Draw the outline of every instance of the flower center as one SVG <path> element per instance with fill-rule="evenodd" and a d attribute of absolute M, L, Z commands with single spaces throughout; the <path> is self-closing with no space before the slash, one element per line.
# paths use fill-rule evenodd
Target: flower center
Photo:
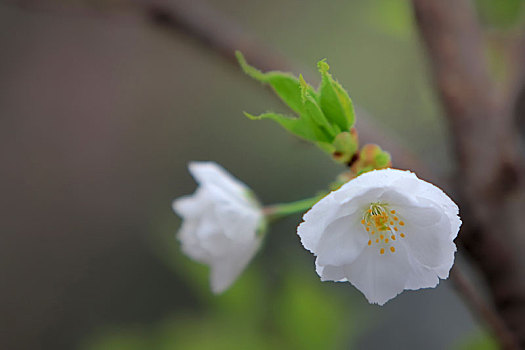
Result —
<path fill-rule="evenodd" d="M 386 203 L 371 203 L 369 207 L 365 212 L 361 221 L 361 223 L 369 235 L 368 246 L 373 246 L 379 249 L 380 255 L 384 255 L 387 250 L 394 254 L 396 252 L 395 245 L 397 238 L 405 238 L 405 234 L 400 231 L 405 224 L 399 217 L 399 214 Z"/>

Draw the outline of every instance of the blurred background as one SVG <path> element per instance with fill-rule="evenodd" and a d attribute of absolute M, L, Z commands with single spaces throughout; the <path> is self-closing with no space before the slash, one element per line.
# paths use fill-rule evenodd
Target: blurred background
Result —
<path fill-rule="evenodd" d="M 294 231 L 301 218 L 297 215 L 273 225 L 263 248 L 233 288 L 218 297 L 210 294 L 206 268 L 181 255 L 175 236 L 181 220 L 170 210 L 173 198 L 193 192 L 196 186 L 185 168 L 190 160 L 215 160 L 251 187 L 265 204 L 295 200 L 309 196 L 326 187 L 342 169 L 314 147 L 291 136 L 272 122 L 246 120 L 241 112 L 286 111 L 278 101 L 236 67 L 182 33 L 168 33 L 122 1 L 0 1 L 0 211 L 0 349 L 158 350 L 183 349 L 379 349 L 492 349 L 496 347 L 460 299 L 449 280 L 434 289 L 403 293 L 382 307 L 371 305 L 349 284 L 321 283 L 314 270 L 314 257 L 303 249 Z M 205 0 L 207 5 L 311 72 L 318 60 L 326 57 L 336 78 L 346 87 L 355 103 L 369 112 L 374 123 L 389 131 L 391 136 L 445 174 L 451 169 L 447 131 L 428 73 L 409 3 L 403 0 L 334 1 L 295 0 Z M 514 31 L 523 20 L 523 0 L 479 1 L 475 3 L 488 34 L 495 37 Z M 505 73 L 497 44 L 489 52 L 495 72 Z"/>

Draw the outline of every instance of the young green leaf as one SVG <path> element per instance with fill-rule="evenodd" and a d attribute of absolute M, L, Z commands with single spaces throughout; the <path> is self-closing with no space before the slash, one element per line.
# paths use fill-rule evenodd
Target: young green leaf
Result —
<path fill-rule="evenodd" d="M 298 79 L 291 74 L 277 71 L 273 71 L 264 73 L 254 67 L 249 65 L 241 52 L 236 51 L 236 56 L 243 71 L 251 77 L 260 82 L 270 84 L 270 85 L 281 99 L 286 104 L 299 115 L 303 110 L 303 106 L 301 98 L 301 87 Z M 314 90 L 310 85 L 309 89 L 311 93 L 315 94 Z"/>
<path fill-rule="evenodd" d="M 323 59 L 317 63 L 320 74 L 321 72 L 322 80 L 319 90 L 319 98 L 320 106 L 326 117 L 330 122 L 340 127 L 341 131 L 349 131 L 354 124 L 355 118 L 352 102 L 348 94 L 340 84 L 336 81 L 333 78 L 329 72 L 329 66 Z"/>
<path fill-rule="evenodd" d="M 308 88 L 308 85 L 305 81 L 301 74 L 299 79 L 301 90 L 301 98 L 303 103 L 304 109 L 303 115 L 309 119 L 313 120 L 319 127 L 327 136 L 330 143 L 341 130 L 337 130 L 338 126 L 336 125 L 331 125 L 325 116 L 323 112 L 315 99 L 311 94 Z"/>
<path fill-rule="evenodd" d="M 269 113 L 264 113 L 258 116 L 255 116 L 248 113 L 244 112 L 245 116 L 253 120 L 271 119 L 279 123 L 283 127 L 290 132 L 304 139 L 315 142 L 321 141 L 322 142 L 329 142 L 328 136 L 321 132 L 315 123 L 310 119 L 306 117 L 297 118 L 293 118 L 285 116 L 280 114 L 268 112 Z"/>

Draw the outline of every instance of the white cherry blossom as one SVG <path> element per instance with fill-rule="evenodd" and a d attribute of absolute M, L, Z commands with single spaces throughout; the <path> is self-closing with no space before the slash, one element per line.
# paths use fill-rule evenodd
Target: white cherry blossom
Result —
<path fill-rule="evenodd" d="M 211 288 L 214 293 L 220 293 L 227 289 L 236 279 L 256 253 L 261 243 L 261 236 L 258 232 L 263 222 L 263 213 L 248 187 L 231 175 L 219 165 L 213 162 L 191 162 L 188 169 L 199 185 L 194 194 L 176 199 L 173 203 L 173 209 L 184 220 L 177 236 L 182 246 L 182 251 L 192 259 L 210 266 L 210 280 Z"/>
<path fill-rule="evenodd" d="M 364 294 L 369 302 L 382 305 L 403 291 L 435 287 L 440 279 L 446 279 L 453 264 L 456 247 L 453 241 L 457 235 L 461 224 L 457 205 L 439 188 L 418 178 L 412 172 L 393 169 L 384 169 L 364 173 L 329 194 L 313 206 L 303 217 L 304 222 L 298 227 L 298 234 L 304 247 L 316 255 L 316 270 L 322 281 L 348 281 Z"/>

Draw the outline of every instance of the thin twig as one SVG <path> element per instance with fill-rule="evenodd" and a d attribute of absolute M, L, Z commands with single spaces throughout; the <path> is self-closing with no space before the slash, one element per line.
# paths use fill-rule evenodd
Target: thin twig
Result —
<path fill-rule="evenodd" d="M 504 349 L 519 349 L 512 333 L 510 333 L 503 320 L 481 295 L 478 291 L 472 284 L 461 270 L 457 262 L 450 272 L 450 279 L 454 282 L 455 286 L 463 297 L 464 302 L 469 305 L 470 309 L 475 310 L 479 317 L 484 320 L 489 329 L 494 333 L 494 335 L 499 341 Z"/>

